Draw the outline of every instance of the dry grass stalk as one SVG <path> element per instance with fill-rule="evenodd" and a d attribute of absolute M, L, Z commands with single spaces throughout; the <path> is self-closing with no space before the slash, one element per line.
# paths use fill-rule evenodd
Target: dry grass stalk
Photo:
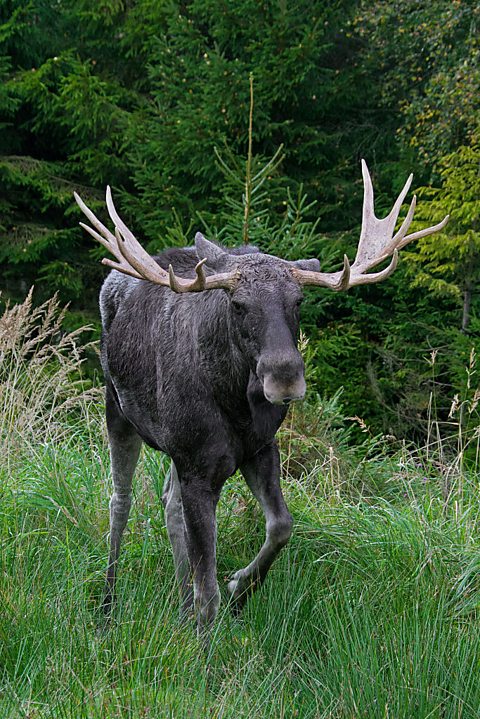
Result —
<path fill-rule="evenodd" d="M 66 311 L 60 307 L 56 295 L 37 307 L 32 306 L 33 287 L 23 302 L 13 306 L 7 305 L 0 319 L 0 448 L 4 459 L 11 459 L 13 453 L 26 444 L 46 442 L 61 439 L 71 428 L 73 414 L 78 411 L 84 411 L 90 399 L 99 398 L 99 390 L 89 387 L 81 377 L 80 369 L 85 357 L 85 347 L 78 342 L 81 335 L 91 328 L 84 326 L 72 332 L 66 332 L 61 328 Z"/>

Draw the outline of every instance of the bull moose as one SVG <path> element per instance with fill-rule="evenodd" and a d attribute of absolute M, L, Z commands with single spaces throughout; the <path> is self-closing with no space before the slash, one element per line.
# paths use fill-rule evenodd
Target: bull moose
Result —
<path fill-rule="evenodd" d="M 155 257 L 148 255 L 118 215 L 108 186 L 105 201 L 116 231 L 112 234 L 76 194 L 75 199 L 93 227 L 79 223 L 116 258 L 102 261 L 112 269 L 101 288 L 100 305 L 103 329 L 101 359 L 106 381 L 106 415 L 114 489 L 110 504 L 110 547 L 104 608 L 111 609 L 121 539 L 130 511 L 132 479 L 142 442 L 167 454 L 172 460 L 164 490 L 165 515 L 184 612 L 194 608 L 199 634 L 213 622 L 221 600 L 216 575 L 216 507 L 224 482 L 239 468 L 266 518 L 266 539 L 254 560 L 230 578 L 227 591 L 240 607 L 249 593 L 262 584 L 272 563 L 291 535 L 292 521 L 280 488 L 280 461 L 275 436 L 286 415 L 289 403 L 303 398 L 305 391 L 304 364 L 296 345 L 303 285 L 313 285 L 337 291 L 386 279 L 397 266 L 398 251 L 409 242 L 443 229 L 449 216 L 437 225 L 407 235 L 417 201 L 414 197 L 400 229 L 394 233 L 399 212 L 412 180 L 410 176 L 387 218 L 375 217 L 372 182 L 366 164 L 362 159 L 364 190 L 362 231 L 353 265 L 345 256 L 342 270 L 331 273 L 321 272 L 318 259 L 291 261 L 268 255 L 249 245 L 230 250 L 208 241 L 198 232 L 194 247 L 168 249 Z M 389 266 L 375 273 L 368 272 L 390 257 Z"/>

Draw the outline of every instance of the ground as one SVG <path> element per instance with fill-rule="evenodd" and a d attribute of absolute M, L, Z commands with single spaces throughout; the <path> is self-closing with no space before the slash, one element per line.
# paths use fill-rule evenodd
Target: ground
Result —
<path fill-rule="evenodd" d="M 416 719 L 480 716 L 480 641 L 479 622 L 480 580 L 478 475 L 454 463 L 445 493 L 445 470 L 422 451 L 402 449 L 387 455 L 381 443 L 360 455 L 339 444 L 303 473 L 292 461 L 288 437 L 283 440 L 285 494 L 296 523 L 293 536 L 260 592 L 252 598 L 239 618 L 228 608 L 224 580 L 250 560 L 263 539 L 263 518 L 240 477 L 234 477 L 225 488 L 219 510 L 218 570 L 222 588 L 222 606 L 208 653 L 200 648 L 192 626 L 178 623 L 179 603 L 160 496 L 168 460 L 148 449 L 143 454 L 135 482 L 135 500 L 120 561 L 117 603 L 111 625 L 104 625 L 99 608 L 107 552 L 109 461 L 101 420 L 95 417 L 84 426 L 73 425 L 61 440 L 21 446 L 0 469 L 0 717 L 7 719 L 108 719 L 116 717 L 229 718 L 253 717 L 348 718 L 407 717 Z"/>

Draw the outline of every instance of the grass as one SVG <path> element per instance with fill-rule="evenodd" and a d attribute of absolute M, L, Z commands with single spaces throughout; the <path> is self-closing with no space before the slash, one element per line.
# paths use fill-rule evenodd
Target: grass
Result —
<path fill-rule="evenodd" d="M 167 465 L 166 458 L 148 449 L 143 452 L 135 480 L 135 501 L 122 550 L 114 621 L 106 626 L 99 612 L 107 550 L 109 479 L 109 461 L 98 399 L 80 392 L 63 413 L 59 408 L 49 431 L 41 432 L 40 415 L 56 410 L 50 394 L 43 387 L 44 405 L 36 401 L 33 430 L 29 431 L 22 408 L 22 433 L 2 434 L 4 460 L 0 468 L 0 719 L 99 719 L 157 717 L 179 719 L 270 717 L 310 719 L 471 718 L 480 716 L 480 572 L 479 531 L 480 513 L 478 473 L 453 454 L 448 464 L 445 449 L 392 448 L 385 439 L 367 438 L 362 446 L 352 447 L 342 421 L 338 398 L 315 406 L 315 440 L 306 438 L 303 415 L 287 425 L 282 439 L 285 496 L 295 519 L 294 537 L 274 566 L 263 588 L 250 600 L 240 617 L 234 617 L 226 604 L 224 579 L 250 560 L 264 538 L 262 515 L 239 476 L 226 485 L 219 508 L 218 571 L 224 599 L 208 654 L 199 647 L 193 626 L 178 623 L 179 604 L 160 496 Z M 8 393 L 9 418 L 16 416 L 12 393 Z M 50 362 L 45 380 L 47 384 L 56 376 Z M 300 455 L 304 468 L 293 460 Z"/>
<path fill-rule="evenodd" d="M 159 497 L 166 464 L 162 456 L 145 451 L 136 479 L 136 501 L 123 548 L 114 623 L 105 627 L 98 612 L 106 556 L 107 508 L 109 488 L 107 451 L 102 437 L 73 434 L 59 446 L 45 444 L 23 453 L 13 474 L 1 477 L 1 537 L 0 716 L 9 718 L 120 717 L 477 717 L 480 707 L 478 610 L 480 605 L 478 480 L 464 477 L 463 513 L 459 517 L 454 498 L 445 506 L 438 477 L 397 477 L 397 499 L 330 496 L 319 473 L 285 480 L 285 492 L 296 521 L 295 535 L 261 590 L 238 619 L 223 604 L 208 657 L 200 650 L 192 627 L 180 625 L 172 562 Z M 264 522 L 239 478 L 234 478 L 224 492 L 219 512 L 219 580 L 249 561 L 262 539 Z M 383 476 L 386 459 L 371 460 Z M 388 459 L 392 471 L 399 458 Z"/>

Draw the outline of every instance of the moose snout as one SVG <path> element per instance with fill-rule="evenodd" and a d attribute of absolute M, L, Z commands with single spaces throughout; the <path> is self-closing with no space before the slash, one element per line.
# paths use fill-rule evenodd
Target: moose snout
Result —
<path fill-rule="evenodd" d="M 294 401 L 303 399 L 305 395 L 306 387 L 304 376 L 304 363 L 299 353 L 298 355 L 282 357 L 262 358 L 259 363 L 257 369 L 257 375 L 262 382 L 265 398 L 271 403 L 277 405 L 287 405 Z"/>

